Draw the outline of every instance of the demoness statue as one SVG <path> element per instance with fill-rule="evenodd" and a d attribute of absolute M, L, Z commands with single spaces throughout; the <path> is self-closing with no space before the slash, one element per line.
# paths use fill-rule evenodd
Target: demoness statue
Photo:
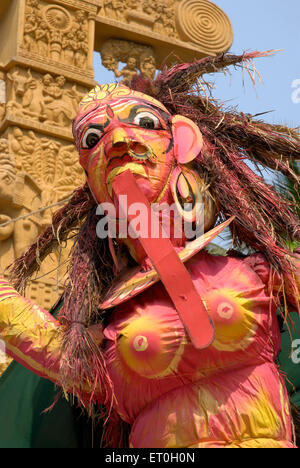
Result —
<path fill-rule="evenodd" d="M 82 101 L 73 129 L 81 164 L 87 174 L 87 184 L 75 192 L 71 201 L 54 216 L 53 223 L 13 266 L 11 284 L 1 278 L 0 301 L 0 329 L 10 355 L 35 373 L 59 385 L 91 412 L 92 407 L 104 408 L 106 443 L 114 447 L 121 444 L 136 448 L 295 447 L 289 399 L 283 379 L 275 361 L 281 345 L 278 311 L 285 315 L 299 308 L 299 262 L 296 251 L 292 253 L 287 246 L 300 241 L 299 222 L 292 203 L 278 194 L 248 167 L 246 160 L 275 169 L 299 183 L 288 163 L 300 158 L 300 139 L 296 132 L 288 128 L 270 125 L 233 111 L 226 112 L 194 84 L 205 74 L 239 63 L 247 64 L 260 53 L 204 59 L 191 64 L 181 64 L 162 72 L 154 82 L 142 76 L 135 76 L 130 83 L 98 86 Z M 70 277 L 60 302 L 61 308 L 57 319 L 21 296 L 27 281 L 38 268 L 36 250 L 41 260 L 60 242 L 66 239 L 74 227 L 79 227 L 69 266 Z M 236 250 L 230 250 L 226 256 L 211 256 L 204 247 L 229 225 Z M 108 221 L 108 235 L 104 236 L 101 228 L 105 213 L 110 205 L 115 211 Z M 138 224 L 132 206 L 144 207 Z M 244 257 L 237 249 L 244 244 L 251 253 Z M 201 233 L 195 229 L 199 218 L 203 220 Z M 156 218 L 158 230 L 155 237 L 151 229 Z M 167 237 L 164 228 L 166 218 L 171 228 Z M 145 221 L 148 227 L 142 234 L 139 225 Z M 122 428 L 125 423 L 130 429 L 128 438 Z"/>

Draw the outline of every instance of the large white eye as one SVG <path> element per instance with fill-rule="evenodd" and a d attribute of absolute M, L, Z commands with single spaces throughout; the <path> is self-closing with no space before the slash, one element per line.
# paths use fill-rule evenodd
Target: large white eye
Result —
<path fill-rule="evenodd" d="M 136 115 L 133 122 L 134 124 L 146 129 L 156 129 L 161 128 L 161 125 L 159 119 L 154 115 L 150 112 L 143 111 Z"/>
<path fill-rule="evenodd" d="M 94 128 L 89 128 L 84 135 L 82 141 L 82 148 L 85 149 L 91 149 L 97 145 L 97 144 L 100 140 L 103 134 L 103 133 L 100 129 Z"/>

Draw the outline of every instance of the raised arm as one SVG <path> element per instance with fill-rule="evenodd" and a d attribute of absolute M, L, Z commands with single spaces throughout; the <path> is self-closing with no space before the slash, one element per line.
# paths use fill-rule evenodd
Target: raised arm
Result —
<path fill-rule="evenodd" d="M 62 386 L 60 373 L 63 326 L 46 311 L 22 296 L 0 275 L 0 337 L 5 341 L 7 354 L 22 365 L 39 376 L 52 381 L 58 386 Z M 78 390 L 82 398 L 88 401 L 102 401 L 107 397 L 103 393 L 103 389 L 100 382 L 95 389 L 95 382 L 88 381 L 83 377 L 78 375 L 75 380 L 68 382 L 64 382 L 64 391 L 77 394 Z M 95 345 L 100 346 L 103 340 L 103 329 L 102 325 L 94 325 L 87 329 Z"/>
<path fill-rule="evenodd" d="M 61 325 L 47 312 L 29 300 L 23 297 L 17 293 L 4 278 L 0 276 L 0 336 L 5 341 L 7 354 L 22 365 L 41 377 L 48 379 L 59 385 L 59 373 L 61 341 Z"/>

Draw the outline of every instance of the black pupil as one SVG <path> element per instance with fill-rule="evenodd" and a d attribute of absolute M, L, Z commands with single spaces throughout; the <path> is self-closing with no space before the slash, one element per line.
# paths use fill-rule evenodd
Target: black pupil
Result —
<path fill-rule="evenodd" d="M 144 128 L 150 129 L 154 129 L 155 128 L 155 124 L 154 120 L 150 117 L 142 117 L 139 122 L 139 125 Z"/>
<path fill-rule="evenodd" d="M 99 135 L 95 134 L 96 133 L 92 133 L 88 135 L 86 141 L 88 147 L 91 148 L 95 146 L 99 141 L 100 139 Z"/>

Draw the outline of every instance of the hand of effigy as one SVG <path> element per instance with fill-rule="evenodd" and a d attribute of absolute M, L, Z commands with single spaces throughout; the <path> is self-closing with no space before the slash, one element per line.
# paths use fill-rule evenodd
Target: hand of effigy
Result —
<path fill-rule="evenodd" d="M 46 378 L 52 381 L 57 385 L 61 385 L 60 371 L 61 349 L 61 343 L 63 327 L 52 315 L 18 293 L 3 276 L 0 276 L 0 331 L 2 339 L 5 341 L 7 354 L 41 377 Z M 103 340 L 102 325 L 93 325 L 87 329 L 94 343 L 100 346 Z M 70 392 L 72 388 L 70 385 Z"/>
<path fill-rule="evenodd" d="M 59 383 L 60 337 L 60 327 L 58 322 L 50 314 L 20 295 L 3 276 L 0 276 L 0 331 L 2 339 L 5 341 L 7 354 L 20 362 L 35 373 L 56 383 Z"/>

